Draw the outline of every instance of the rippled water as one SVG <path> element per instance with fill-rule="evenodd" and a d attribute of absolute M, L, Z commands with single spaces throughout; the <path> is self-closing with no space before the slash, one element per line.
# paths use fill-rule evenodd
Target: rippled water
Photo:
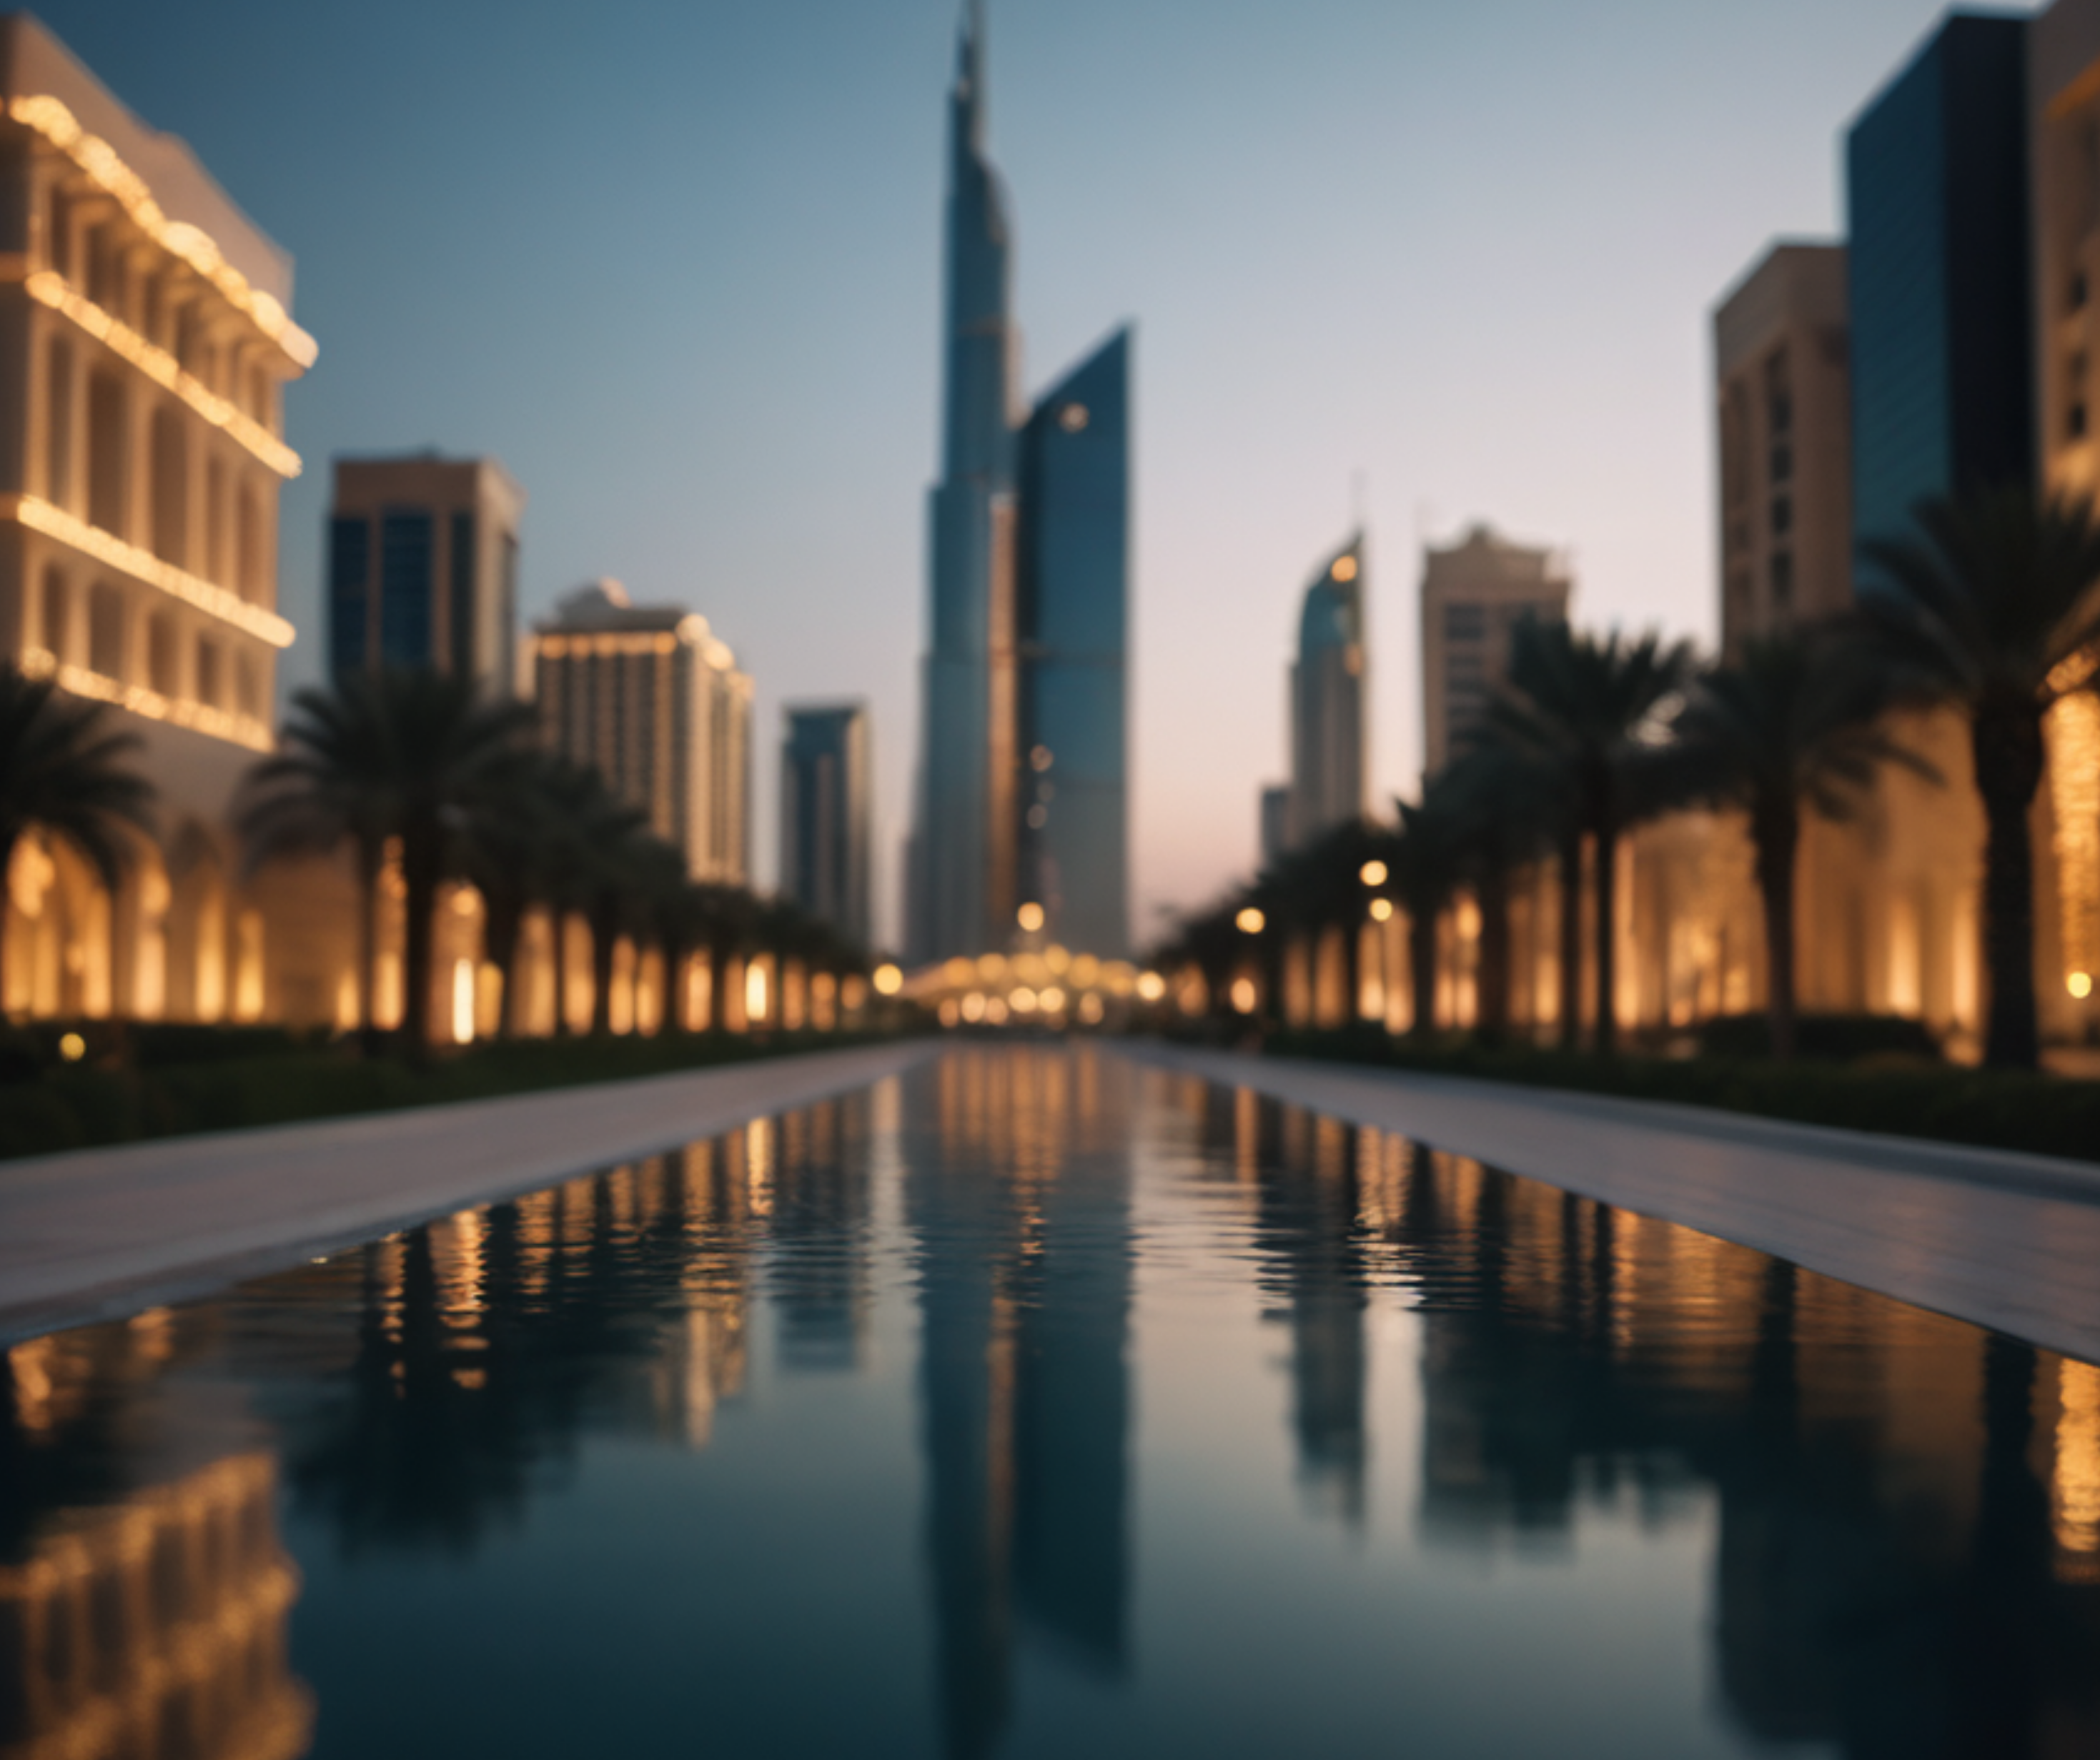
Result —
<path fill-rule="evenodd" d="M 0 1463 L 0 1756 L 227 1760 L 298 1756 L 813 1755 L 2054 1756 L 2100 1752 L 2100 1373 L 1717 1243 L 1383 1137 L 1088 1054 L 1043 1048 L 959 1051 L 897 1083 L 411 1233 L 201 1303 L 17 1346 Z"/>

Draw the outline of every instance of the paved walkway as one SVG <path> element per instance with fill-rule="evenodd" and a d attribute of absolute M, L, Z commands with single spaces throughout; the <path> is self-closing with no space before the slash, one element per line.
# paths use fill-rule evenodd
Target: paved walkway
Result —
<path fill-rule="evenodd" d="M 711 1070 L 285 1127 L 167 1139 L 0 1164 L 0 1342 L 201 1294 L 235 1278 L 262 1274 L 458 1209 L 538 1189 L 574 1173 L 668 1149 L 769 1114 L 862 1087 L 937 1054 L 933 1040 L 783 1058 Z"/>
<path fill-rule="evenodd" d="M 1121 1049 L 1136 1059 L 1400 1134 L 1555 1186 L 1776 1254 L 1818 1272 L 2089 1360 L 2100 1362 L 2100 1166 L 1767 1120 L 1698 1108 L 1561 1093 L 1467 1080 L 1128 1042 Z"/>

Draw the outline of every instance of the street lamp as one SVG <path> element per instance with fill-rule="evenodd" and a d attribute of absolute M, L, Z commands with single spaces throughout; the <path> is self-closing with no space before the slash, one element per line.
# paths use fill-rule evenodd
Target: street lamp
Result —
<path fill-rule="evenodd" d="M 1265 915 L 1259 908 L 1251 905 L 1240 909 L 1235 918 L 1236 926 L 1242 932 L 1251 935 L 1260 934 L 1265 926 Z"/>

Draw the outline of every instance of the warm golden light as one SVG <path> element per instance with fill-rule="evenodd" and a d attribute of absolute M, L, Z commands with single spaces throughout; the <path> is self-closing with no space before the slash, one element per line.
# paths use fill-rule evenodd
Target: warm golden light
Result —
<path fill-rule="evenodd" d="M 1265 926 L 1266 919 L 1264 913 L 1257 907 L 1249 906 L 1240 910 L 1235 919 L 1236 926 L 1245 934 L 1255 935 L 1261 933 Z"/>
<path fill-rule="evenodd" d="M 1344 555 L 1335 561 L 1331 568 L 1332 579 L 1344 583 L 1352 581 L 1358 573 L 1358 562 L 1353 555 Z"/>
<path fill-rule="evenodd" d="M 1017 913 L 1017 920 L 1023 932 L 1032 933 L 1039 931 L 1043 928 L 1045 920 L 1045 913 L 1041 904 L 1031 901 L 1021 905 Z"/>
<path fill-rule="evenodd" d="M 1164 997 L 1167 989 L 1166 979 L 1158 972 L 1146 971 L 1139 977 L 1136 983 L 1136 992 L 1140 999 L 1147 1002 L 1157 1002 Z"/>
<path fill-rule="evenodd" d="M 61 1058 L 68 1062 L 78 1062 L 85 1056 L 86 1048 L 85 1040 L 80 1033 L 70 1032 L 62 1036 L 59 1041 L 58 1047 Z"/>
<path fill-rule="evenodd" d="M 1391 900 L 1383 898 L 1373 900 L 1370 908 L 1370 915 L 1374 921 L 1382 923 L 1388 921 L 1394 916 L 1394 907 Z"/>
<path fill-rule="evenodd" d="M 1367 887 L 1377 887 L 1385 883 L 1390 875 L 1388 865 L 1382 860 L 1374 859 L 1364 863 L 1360 870 L 1360 879 Z"/>
<path fill-rule="evenodd" d="M 1068 403 L 1059 411 L 1058 418 L 1060 425 L 1065 432 L 1075 433 L 1084 430 L 1089 424 L 1089 411 L 1084 405 L 1078 403 Z"/>
<path fill-rule="evenodd" d="M 456 961 L 453 971 L 452 1013 L 452 1036 L 456 1043 L 463 1045 L 471 1042 L 474 1036 L 476 990 L 474 962 L 462 957 Z"/>
<path fill-rule="evenodd" d="M 898 995 L 903 987 L 903 975 L 900 968 L 893 963 L 886 962 L 877 966 L 872 975 L 873 985 L 877 992 L 885 997 Z"/>
<path fill-rule="evenodd" d="M 1040 992 L 1039 1001 L 1042 1011 L 1048 1014 L 1061 1012 L 1065 1007 L 1067 1000 L 1065 992 L 1060 988 L 1054 985 Z"/>
<path fill-rule="evenodd" d="M 768 1018 L 769 992 L 766 968 L 762 961 L 754 959 L 746 970 L 746 1016 L 752 1023 L 762 1023 Z"/>
<path fill-rule="evenodd" d="M 986 1001 L 982 994 L 973 992 L 961 998 L 960 1010 L 962 1018 L 965 1022 L 974 1023 L 983 1020 L 986 1012 Z"/>
<path fill-rule="evenodd" d="M 2068 993 L 2076 999 L 2085 1000 L 2092 994 L 2093 985 L 2092 976 L 2082 970 L 2069 974 L 2065 983 Z"/>
<path fill-rule="evenodd" d="M 1235 1010 L 1242 1014 L 1251 1014 L 1255 1011 L 1258 1001 L 1258 992 L 1255 985 L 1251 979 L 1242 976 L 1234 980 L 1230 988 L 1230 999 Z"/>
<path fill-rule="evenodd" d="M 961 1017 L 961 1010 L 955 999 L 951 998 L 943 1001 L 939 1006 L 938 1017 L 941 1025 L 945 1028 L 952 1028 L 956 1026 Z"/>
<path fill-rule="evenodd" d="M 1029 987 L 1021 986 L 1012 991 L 1008 999 L 1012 1011 L 1021 1015 L 1035 1013 L 1039 1006 L 1039 998 L 1036 992 Z"/>

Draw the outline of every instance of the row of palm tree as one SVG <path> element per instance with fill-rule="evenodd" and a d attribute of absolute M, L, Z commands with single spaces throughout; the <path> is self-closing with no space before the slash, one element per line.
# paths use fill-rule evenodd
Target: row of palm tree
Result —
<path fill-rule="evenodd" d="M 866 959 L 829 925 L 783 901 L 762 901 L 744 889 L 690 881 L 682 853 L 652 831 L 648 816 L 615 796 L 597 772 L 539 750 L 530 706 L 483 699 L 470 682 L 425 667 L 360 673 L 295 696 L 279 752 L 252 771 L 236 821 L 250 869 L 282 858 L 351 851 L 359 885 L 360 1019 L 372 1021 L 382 868 L 391 849 L 404 893 L 405 1039 L 412 1054 L 427 1051 L 435 914 L 441 889 L 450 880 L 473 884 L 484 904 L 484 955 L 501 976 L 501 1032 L 522 1030 L 515 966 L 525 918 L 536 906 L 554 913 L 556 997 L 570 993 L 569 938 L 558 926 L 572 913 L 588 926 L 592 962 L 593 1031 L 608 1030 L 615 944 L 624 936 L 660 950 L 667 974 L 681 970 L 687 955 L 705 949 L 720 968 L 731 957 L 762 949 L 836 973 L 862 969 Z M 566 1010 L 557 1006 L 558 1031 L 569 1030 Z"/>
<path fill-rule="evenodd" d="M 1580 1042 L 1585 943 L 1595 951 L 1590 1043 L 1606 1053 L 1616 1045 L 1617 845 L 1627 829 L 1663 812 L 1700 804 L 1742 813 L 1753 847 L 1768 955 L 1767 1016 L 1774 1053 L 1790 1057 L 1797 1041 L 1795 891 L 1804 813 L 1841 821 L 1855 815 L 1879 772 L 1892 765 L 1936 780 L 1934 767 L 1889 733 L 1894 711 L 1946 707 L 1965 719 L 1985 824 L 1983 952 L 1990 987 L 1983 1050 L 1992 1066 L 2033 1068 L 2040 1050 L 2033 969 L 2035 898 L 2028 816 L 2045 769 L 2044 721 L 2060 695 L 2093 686 L 2100 636 L 2100 517 L 2086 500 L 2005 489 L 1924 502 L 1906 536 L 1867 546 L 1855 609 L 1829 623 L 1748 641 L 1725 663 L 1701 667 L 1688 645 L 1529 621 L 1515 631 L 1507 674 L 1466 750 L 1388 822 L 1346 825 L 1284 858 L 1214 910 L 1189 920 L 1162 957 L 1190 960 L 1221 977 L 1244 949 L 1222 927 L 1260 910 L 1271 977 L 1287 936 L 1342 930 L 1345 995 L 1357 995 L 1356 953 L 1369 862 L 1383 869 L 1380 888 L 1407 916 L 1417 1030 L 1433 1023 L 1436 922 L 1462 891 L 1480 910 L 1478 1034 L 1491 1041 L 1508 1030 L 1511 883 L 1520 869 L 1550 862 L 1560 883 L 1559 1031 L 1564 1046 Z M 1584 935 L 1585 863 L 1594 922 Z"/>

